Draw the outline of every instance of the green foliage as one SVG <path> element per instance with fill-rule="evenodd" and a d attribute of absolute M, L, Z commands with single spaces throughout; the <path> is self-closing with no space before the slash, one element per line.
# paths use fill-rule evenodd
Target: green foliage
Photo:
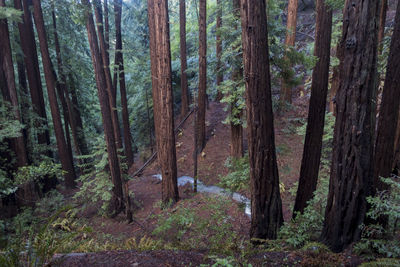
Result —
<path fill-rule="evenodd" d="M 0 99 L 0 142 L 3 142 L 5 139 L 10 138 L 15 138 L 21 136 L 21 131 L 24 127 L 14 116 L 14 109 L 11 105 L 11 104 L 7 102 Z"/>
<path fill-rule="evenodd" d="M 359 254 L 366 258 L 383 257 L 392 258 L 390 257 L 396 258 L 400 257 L 400 241 L 397 236 L 400 232 L 400 227 L 399 223 L 400 219 L 400 186 L 399 177 L 396 176 L 392 178 L 381 178 L 384 183 L 385 183 L 390 187 L 387 191 L 379 192 L 374 196 L 367 197 L 367 200 L 370 205 L 370 209 L 367 213 L 367 217 L 376 222 L 375 224 L 362 225 L 362 240 L 355 245 L 355 251 Z M 384 228 L 379 222 L 380 216 L 387 216 L 388 220 L 388 225 Z"/>
<path fill-rule="evenodd" d="M 10 22 L 10 21 L 15 22 L 21 22 L 22 20 L 21 16 L 23 12 L 11 7 L 0 7 L 0 19 L 5 19 Z"/>
<path fill-rule="evenodd" d="M 387 258 L 380 258 L 375 261 L 367 262 L 361 264 L 360 267 L 395 267 L 400 266 L 400 261 L 399 259 Z"/>
<path fill-rule="evenodd" d="M 112 194 L 113 185 L 108 170 L 108 155 L 106 151 L 106 147 L 103 139 L 99 137 L 98 141 L 98 145 L 92 150 L 95 151 L 91 154 L 80 157 L 80 158 L 85 159 L 89 159 L 93 164 L 93 169 L 87 169 L 86 173 L 82 174 L 79 178 L 78 181 L 82 182 L 80 189 L 74 196 L 74 198 L 82 202 L 84 206 L 81 208 L 86 208 L 90 204 L 95 204 L 100 203 L 101 206 L 99 212 L 104 215 L 108 209 L 109 201 L 111 200 Z"/>
<path fill-rule="evenodd" d="M 249 189 L 250 169 L 248 155 L 246 154 L 245 156 L 239 159 L 232 158 L 230 157 L 226 160 L 225 165 L 229 170 L 229 172 L 226 176 L 220 177 L 220 181 L 219 185 L 225 188 L 227 188 L 233 192 Z"/>
<path fill-rule="evenodd" d="M 62 179 L 64 173 L 61 168 L 61 164 L 57 164 L 51 161 L 42 161 L 38 166 L 32 165 L 25 166 L 19 168 L 14 177 L 14 183 L 17 185 L 32 181 L 38 182 L 45 177 L 54 177 L 54 179 Z"/>
<path fill-rule="evenodd" d="M 155 216 L 158 220 L 156 228 L 153 233 L 161 238 L 166 242 L 171 243 L 172 247 L 179 249 L 206 249 L 213 253 L 220 253 L 230 255 L 239 249 L 240 243 L 239 236 L 233 228 L 233 219 L 229 214 L 230 204 L 230 200 L 224 197 L 219 196 L 218 198 L 214 197 L 203 197 L 207 205 L 199 205 L 198 200 L 184 200 L 179 202 L 176 207 L 164 210 L 160 215 Z"/>

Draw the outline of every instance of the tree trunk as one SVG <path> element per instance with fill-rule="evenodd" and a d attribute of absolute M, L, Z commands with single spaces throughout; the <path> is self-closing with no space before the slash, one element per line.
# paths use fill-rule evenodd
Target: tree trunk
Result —
<path fill-rule="evenodd" d="M 319 171 L 325 116 L 327 92 L 328 92 L 329 74 L 330 56 L 332 25 L 332 9 L 324 3 L 326 0 L 317 0 L 316 7 L 317 11 L 316 24 L 316 39 L 314 54 L 319 59 L 316 64 L 313 71 L 310 102 L 309 105 L 308 119 L 301 168 L 299 182 L 293 213 L 293 219 L 296 215 L 296 211 L 302 213 L 308 202 L 312 197 L 317 185 Z"/>
<path fill-rule="evenodd" d="M 104 4 L 103 2 L 104 8 L 104 20 L 105 40 L 105 44 L 108 61 L 109 63 L 109 52 L 110 44 L 109 31 L 110 33 L 109 26 L 109 17 L 108 4 L 108 0 L 104 0 Z"/>
<path fill-rule="evenodd" d="M 111 110 L 106 82 L 105 73 L 104 73 L 102 57 L 100 53 L 91 8 L 90 0 L 83 0 L 82 2 L 86 8 L 86 26 L 88 34 L 88 38 L 91 51 L 93 65 L 95 73 L 97 89 L 98 89 L 98 94 L 102 116 L 105 137 L 108 156 L 109 169 L 114 187 L 112 192 L 111 207 L 114 216 L 121 212 L 124 208 L 122 181 L 115 139 L 111 114 Z"/>
<path fill-rule="evenodd" d="M 54 74 L 52 68 L 52 64 L 50 58 L 42 11 L 40 0 L 33 0 L 34 12 L 34 18 L 39 40 L 43 66 L 48 94 L 52 117 L 57 146 L 62 167 L 65 172 L 64 176 L 65 180 L 65 184 L 68 188 L 72 188 L 76 186 L 75 180 L 76 176 L 73 164 L 73 159 L 69 153 L 62 127 L 62 124 L 60 114 L 58 107 L 57 98 L 55 89 L 56 83 Z"/>
<path fill-rule="evenodd" d="M 198 143 L 199 152 L 201 152 L 205 145 L 206 135 L 205 114 L 206 116 L 206 98 L 207 76 L 207 61 L 206 56 L 207 48 L 207 44 L 206 37 L 207 39 L 206 30 L 206 0 L 199 0 L 199 80 L 198 103 L 198 139 L 197 137 Z"/>
<path fill-rule="evenodd" d="M 217 86 L 221 86 L 220 85 L 223 81 L 222 65 L 221 61 L 222 51 L 222 46 L 221 33 L 220 33 L 222 25 L 222 5 L 221 0 L 217 0 L 217 8 L 216 29 L 216 59 L 217 57 L 216 69 L 217 75 L 216 80 Z M 220 101 L 223 97 L 222 92 L 218 89 L 217 94 L 216 101 Z M 240 10 L 239 13 L 240 15 Z"/>
<path fill-rule="evenodd" d="M 364 222 L 367 206 L 366 197 L 370 194 L 371 190 L 373 171 L 373 137 L 374 133 L 372 101 L 377 67 L 377 52 L 378 0 L 359 0 L 355 1 L 346 1 L 343 23 L 343 30 L 341 43 L 343 54 L 343 61 L 340 67 L 340 76 L 341 84 L 336 98 L 337 104 L 337 116 L 335 125 L 334 140 L 329 191 L 324 224 L 321 239 L 336 252 L 341 251 L 351 243 L 358 240 L 361 234 L 360 224 Z"/>
<path fill-rule="evenodd" d="M 271 93 L 271 83 L 269 65 L 268 34 L 267 26 L 266 7 L 265 0 L 261 1 L 241 0 L 242 39 L 246 92 L 246 98 L 250 170 L 251 200 L 251 220 L 250 237 L 260 239 L 276 239 L 279 227 L 283 224 L 282 206 L 279 189 L 279 181 L 275 147 L 273 115 Z"/>
<path fill-rule="evenodd" d="M 285 46 L 288 47 L 294 47 L 296 35 L 297 19 L 298 0 L 289 0 L 288 4 L 287 25 L 286 33 Z M 292 88 L 288 85 L 282 80 L 281 91 L 281 102 L 285 101 L 289 103 L 292 103 Z"/>
<path fill-rule="evenodd" d="M 24 56 L 24 60 L 26 69 L 33 109 L 34 112 L 41 118 L 40 121 L 35 120 L 35 128 L 44 128 L 44 131 L 37 133 L 38 145 L 50 146 L 50 139 L 47 121 L 47 117 L 46 113 L 42 87 L 41 77 L 39 67 L 37 51 L 35 38 L 33 29 L 33 25 L 30 11 L 32 4 L 32 0 L 23 0 L 24 9 L 22 7 L 21 0 L 15 0 L 14 5 L 16 9 L 23 11 L 23 23 L 18 23 L 18 27 L 21 41 L 21 46 Z M 47 156 L 51 157 L 51 152 L 46 148 L 45 153 Z"/>
<path fill-rule="evenodd" d="M 400 4 L 397 4 L 397 8 L 394 28 L 392 37 L 384 86 L 383 91 L 377 130 L 375 150 L 374 181 L 374 191 L 382 191 L 388 189 L 388 185 L 379 180 L 381 176 L 387 178 L 391 175 L 392 171 L 394 155 L 395 135 L 398 122 L 398 111 L 400 104 L 400 31 Z"/>
<path fill-rule="evenodd" d="M 117 147 L 118 150 L 121 150 L 123 148 L 122 144 L 122 140 L 120 128 L 119 124 L 118 113 L 116 106 L 116 94 L 114 88 L 112 84 L 108 55 L 106 50 L 106 46 L 104 36 L 103 28 L 101 4 L 99 0 L 94 0 L 96 21 L 98 36 L 99 44 L 103 64 L 103 70 L 105 74 L 106 83 L 109 99 L 111 109 L 111 113 L 113 125 L 114 134 Z"/>
<path fill-rule="evenodd" d="M 239 158 L 243 157 L 244 153 L 243 148 L 243 129 L 242 125 L 237 125 L 231 122 L 231 157 L 238 159 Z"/>
<path fill-rule="evenodd" d="M 170 202 L 174 203 L 178 201 L 179 197 L 178 193 L 177 180 L 176 152 L 175 147 L 174 123 L 173 106 L 172 83 L 169 25 L 168 6 L 167 0 L 148 0 L 148 16 L 149 22 L 150 44 L 153 97 L 155 125 L 156 132 L 157 154 L 162 176 L 162 200 L 164 205 L 168 205 Z"/>
<path fill-rule="evenodd" d="M 380 56 L 382 54 L 383 46 L 383 42 L 385 30 L 386 18 L 387 14 L 388 4 L 387 0 L 381 0 L 381 2 L 379 12 L 380 12 L 379 17 L 379 22 L 378 41 L 378 52 Z"/>
<path fill-rule="evenodd" d="M 400 119 L 398 119 L 398 123 L 397 123 L 395 139 L 394 150 L 394 156 L 392 164 L 392 167 L 394 174 L 399 175 L 400 173 Z M 400 118 L 400 108 L 399 106 L 398 110 L 399 113 L 398 118 Z"/>
<path fill-rule="evenodd" d="M 180 24 L 180 53 L 181 59 L 180 57 L 181 63 L 181 117 L 183 118 L 189 111 L 189 97 L 187 77 L 186 70 L 187 70 L 186 39 L 186 11 L 185 0 L 180 0 L 179 4 Z"/>
<path fill-rule="evenodd" d="M 128 106 L 127 101 L 126 88 L 123 57 L 122 48 L 122 38 L 121 27 L 122 5 L 122 0 L 115 0 L 114 3 L 115 21 L 116 33 L 115 60 L 115 64 L 119 69 L 119 79 L 122 111 L 123 129 L 124 134 L 125 154 L 128 164 L 128 168 L 133 164 L 134 158 L 132 148 L 130 127 L 129 118 Z M 116 86 L 115 89 L 116 92 Z"/>
<path fill-rule="evenodd" d="M 21 118 L 18 101 L 15 79 L 14 67 L 12 58 L 12 54 L 9 35 L 8 24 L 6 19 L 0 19 L 0 55 L 2 58 L 2 71 L 4 71 L 5 76 L 9 95 L 11 104 L 13 106 L 14 110 L 15 119 L 21 122 Z M 27 152 L 24 139 L 24 136 L 21 131 L 21 136 L 13 139 L 13 144 L 15 152 L 17 159 L 17 166 L 20 167 L 24 166 L 28 164 Z M 5 0 L 0 0 L 0 7 L 5 7 Z"/>

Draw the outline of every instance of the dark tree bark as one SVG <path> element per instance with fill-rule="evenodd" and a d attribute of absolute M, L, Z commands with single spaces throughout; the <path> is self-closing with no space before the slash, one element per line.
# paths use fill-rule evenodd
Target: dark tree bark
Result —
<path fill-rule="evenodd" d="M 286 33 L 285 46 L 288 47 L 294 47 L 296 35 L 297 19 L 298 0 L 289 0 L 288 4 L 287 25 Z M 288 85 L 282 80 L 281 91 L 281 102 L 285 101 L 289 103 L 292 103 L 292 88 Z"/>
<path fill-rule="evenodd" d="M 198 143 L 199 153 L 204 148 L 206 139 L 206 127 L 205 123 L 206 107 L 206 102 L 207 72 L 207 65 L 206 54 L 207 50 L 206 31 L 206 0 L 199 0 L 199 74 L 198 109 L 197 117 L 198 125 Z"/>
<path fill-rule="evenodd" d="M 2 58 L 1 71 L 4 71 L 5 76 L 9 95 L 11 104 L 13 106 L 14 110 L 15 119 L 21 122 L 21 117 L 19 109 L 19 104 L 17 94 L 14 69 L 11 49 L 9 32 L 8 28 L 8 24 L 6 19 L 0 19 L 0 55 Z M 23 133 L 21 131 L 21 136 L 13 139 L 13 144 L 17 160 L 17 166 L 20 167 L 24 166 L 28 164 L 27 152 L 25 144 L 24 137 Z M 0 0 L 0 7 L 5 7 L 5 0 Z"/>
<path fill-rule="evenodd" d="M 381 2 L 379 12 L 379 22 L 378 41 L 378 53 L 381 54 L 382 54 L 383 46 L 383 41 L 385 30 L 385 26 L 387 14 L 388 4 L 387 0 L 381 0 Z"/>
<path fill-rule="evenodd" d="M 222 65 L 221 61 L 222 51 L 222 44 L 221 35 L 220 31 L 222 26 L 222 5 L 221 0 L 217 0 L 217 8 L 216 29 L 216 56 L 217 60 L 216 67 L 217 75 L 216 80 L 217 86 L 221 86 L 220 85 L 223 81 Z M 223 96 L 221 91 L 219 89 L 216 97 L 216 101 L 220 101 L 221 100 Z M 239 12 L 239 17 L 240 15 L 240 10 Z"/>
<path fill-rule="evenodd" d="M 178 193 L 177 180 L 176 152 L 175 147 L 174 123 L 173 106 L 172 83 L 171 58 L 170 50 L 168 4 L 167 0 L 148 0 L 148 16 L 149 22 L 150 44 L 153 97 L 154 109 L 154 115 L 156 134 L 157 152 L 158 162 L 161 167 L 162 181 L 162 200 L 164 205 L 168 205 L 170 202 L 174 203 L 178 201 L 179 197 Z"/>
<path fill-rule="evenodd" d="M 106 49 L 103 27 L 103 21 L 102 10 L 100 0 L 94 0 L 95 12 L 96 21 L 100 51 L 102 59 L 103 64 L 103 69 L 105 76 L 107 89 L 108 93 L 112 116 L 113 127 L 116 145 L 118 150 L 123 148 L 122 144 L 122 140 L 119 122 L 118 116 L 118 112 L 116 106 L 116 93 L 112 84 L 108 55 Z"/>
<path fill-rule="evenodd" d="M 400 119 L 398 119 L 398 123 L 397 124 L 395 137 L 394 150 L 394 156 L 392 164 L 393 173 L 397 175 L 399 175 L 400 173 Z M 400 106 L 399 109 L 399 113 L 398 118 L 400 118 Z"/>
<path fill-rule="evenodd" d="M 231 127 L 231 157 L 235 158 L 239 158 L 243 157 L 243 129 L 242 125 L 231 121 L 230 125 Z M 232 78 L 235 83 L 238 84 L 243 75 L 242 62 L 240 62 L 240 66 L 232 66 L 233 70 L 232 71 Z M 234 100 L 231 104 L 231 115 L 234 120 L 240 120 L 243 113 L 236 114 L 236 111 L 234 111 L 237 105 L 238 99 L 234 99 Z M 236 19 L 240 22 L 240 0 L 233 0 L 233 12 Z M 237 29 L 236 25 L 234 29 Z M 237 90 L 237 88 L 234 89 Z"/>
<path fill-rule="evenodd" d="M 400 5 L 398 2 L 394 28 L 392 37 L 384 86 L 383 91 L 377 130 L 375 150 L 374 181 L 374 191 L 380 191 L 387 190 L 388 186 L 380 180 L 380 177 L 388 177 L 391 175 L 392 171 L 394 156 L 395 135 L 398 122 L 398 111 L 400 104 L 400 31 Z"/>
<path fill-rule="evenodd" d="M 187 77 L 186 71 L 187 69 L 186 34 L 186 11 L 185 0 L 180 0 L 179 4 L 180 24 L 180 50 L 181 72 L 181 117 L 183 118 L 189 111 L 189 97 Z"/>
<path fill-rule="evenodd" d="M 122 13 L 122 0 L 115 0 L 114 3 L 115 21 L 116 33 L 116 37 L 115 64 L 119 69 L 118 75 L 119 79 L 121 100 L 122 112 L 123 127 L 125 150 L 125 154 L 128 164 L 128 168 L 133 164 L 134 158 L 132 148 L 130 127 L 129 118 L 126 89 L 124 66 L 122 47 L 121 19 Z M 116 92 L 116 86 L 115 89 Z"/>
<path fill-rule="evenodd" d="M 103 2 L 104 8 L 104 20 L 105 40 L 105 44 L 108 61 L 109 61 L 109 52 L 110 44 L 109 31 L 110 33 L 109 26 L 109 17 L 108 4 L 108 0 L 104 0 L 104 4 Z"/>
<path fill-rule="evenodd" d="M 317 0 L 316 7 L 317 11 L 316 24 L 316 40 L 314 53 L 318 60 L 313 71 L 310 102 L 309 105 L 308 119 L 304 147 L 298 188 L 293 213 L 294 218 L 297 212 L 302 213 L 308 202 L 312 197 L 317 185 L 320 162 L 325 116 L 327 92 L 328 92 L 329 74 L 330 56 L 332 25 L 332 12 L 331 8 L 325 4 L 325 0 Z"/>
<path fill-rule="evenodd" d="M 261 1 L 241 0 L 242 39 L 243 49 L 244 71 L 245 75 L 247 116 L 250 170 L 251 198 L 251 219 L 250 238 L 275 239 L 279 228 L 283 222 L 282 210 L 282 206 L 279 189 L 279 181 L 275 147 L 273 115 L 271 95 L 271 85 L 269 63 L 268 38 L 266 10 L 265 0 Z"/>
<path fill-rule="evenodd" d="M 111 114 L 111 110 L 105 75 L 103 68 L 103 63 L 101 54 L 99 49 L 91 7 L 89 0 L 84 0 L 81 2 L 85 5 L 86 13 L 86 26 L 88 34 L 88 38 L 92 56 L 92 60 L 94 68 L 99 99 L 102 116 L 108 156 L 109 169 L 114 187 L 112 192 L 111 207 L 113 210 L 113 215 L 116 215 L 124 209 L 124 203 L 122 181 L 115 139 Z"/>
<path fill-rule="evenodd" d="M 340 76 L 341 84 L 336 98 L 337 102 L 337 115 L 334 136 L 334 147 L 332 159 L 330 184 L 324 224 L 321 239 L 335 252 L 341 251 L 351 243 L 358 240 L 361 234 L 360 224 L 364 222 L 367 206 L 366 197 L 370 194 L 371 190 L 373 171 L 373 139 L 374 131 L 372 102 L 377 66 L 377 60 L 378 0 L 345 1 L 342 39 L 340 44 L 343 50 L 343 61 L 340 67 Z"/>
<path fill-rule="evenodd" d="M 73 160 L 67 146 L 63 132 L 61 119 L 57 101 L 56 90 L 56 82 L 50 58 L 42 11 L 40 0 L 33 0 L 34 12 L 34 18 L 39 40 L 40 47 L 42 58 L 43 66 L 51 111 L 58 151 L 62 167 L 65 172 L 64 176 L 65 180 L 65 184 L 68 188 L 72 188 L 76 186 L 75 180 L 76 176 L 73 164 Z"/>
<path fill-rule="evenodd" d="M 38 144 L 48 146 L 50 143 L 50 137 L 47 122 L 47 118 L 43 94 L 41 78 L 39 68 L 38 58 L 31 14 L 30 9 L 32 6 L 32 0 L 23 0 L 23 4 L 24 8 L 22 8 L 21 0 L 14 0 L 14 7 L 19 10 L 23 11 L 23 22 L 18 24 L 22 50 L 24 54 L 24 60 L 26 69 L 33 109 L 33 110 L 41 119 L 40 121 L 36 120 L 35 125 L 36 128 L 44 128 L 45 130 L 37 134 Z M 46 155 L 51 157 L 51 153 L 50 150 L 46 150 Z"/>

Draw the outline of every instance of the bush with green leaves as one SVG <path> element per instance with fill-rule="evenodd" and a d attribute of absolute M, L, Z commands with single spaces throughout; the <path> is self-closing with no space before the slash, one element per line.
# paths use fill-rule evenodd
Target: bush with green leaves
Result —
<path fill-rule="evenodd" d="M 400 177 L 396 176 L 389 178 L 381 178 L 383 182 L 389 186 L 388 190 L 376 193 L 376 195 L 367 197 L 367 201 L 370 206 L 367 216 L 372 222 L 378 222 L 371 224 L 364 224 L 361 226 L 362 230 L 362 239 L 355 246 L 355 251 L 364 257 L 369 259 L 377 257 L 396 258 L 400 258 L 400 240 L 399 236 L 400 232 Z M 386 228 L 379 223 L 380 216 L 387 217 L 388 221 Z"/>
<path fill-rule="evenodd" d="M 247 153 L 244 157 L 237 159 L 230 157 L 226 160 L 225 165 L 229 169 L 229 173 L 225 176 L 220 177 L 220 181 L 219 185 L 232 191 L 233 192 L 249 189 L 250 169 L 248 156 Z"/>

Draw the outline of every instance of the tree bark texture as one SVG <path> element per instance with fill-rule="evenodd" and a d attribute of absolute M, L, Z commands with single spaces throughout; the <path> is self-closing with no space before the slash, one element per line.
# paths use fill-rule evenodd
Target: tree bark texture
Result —
<path fill-rule="evenodd" d="M 310 102 L 309 105 L 308 119 L 299 181 L 293 213 L 294 218 L 297 212 L 302 213 L 308 202 L 312 197 L 317 185 L 319 170 L 322 145 L 322 140 L 324 128 L 326 104 L 326 100 L 327 96 L 329 79 L 330 52 L 331 44 L 332 22 L 332 12 L 331 8 L 325 4 L 325 0 L 317 0 L 316 7 L 317 11 L 316 24 L 316 40 L 314 53 L 318 60 L 313 71 Z"/>
<path fill-rule="evenodd" d="M 220 85 L 223 81 L 222 65 L 221 61 L 222 51 L 222 44 L 221 35 L 220 31 L 222 26 L 222 5 L 221 0 L 217 0 L 217 8 L 216 29 L 216 59 L 217 57 L 216 69 L 217 75 L 216 80 L 217 86 L 221 86 Z M 221 91 L 219 89 L 217 92 L 216 102 L 221 100 L 223 96 Z M 240 15 L 240 10 L 239 12 L 239 17 Z"/>
<path fill-rule="evenodd" d="M 21 118 L 15 80 L 14 66 L 13 63 L 11 47 L 7 19 L 0 19 L 0 56 L 2 57 L 1 61 L 2 63 L 0 67 L 4 72 L 11 104 L 14 110 L 15 119 L 21 122 Z M 21 130 L 21 136 L 13 139 L 13 144 L 17 160 L 17 166 L 20 167 L 24 166 L 28 164 L 27 152 L 24 139 L 24 136 Z M 5 7 L 5 0 L 0 0 L 0 7 Z"/>
<path fill-rule="evenodd" d="M 390 49 L 385 80 L 383 91 L 377 130 L 375 150 L 374 181 L 374 191 L 380 191 L 387 190 L 388 186 L 380 180 L 380 176 L 387 178 L 391 175 L 392 171 L 394 156 L 395 134 L 397 129 L 399 112 L 398 111 L 400 104 L 400 31 L 400 4 L 397 4 L 397 9 L 396 13 L 395 24 L 391 41 Z"/>
<path fill-rule="evenodd" d="M 167 0 L 148 0 L 148 15 L 149 23 L 150 45 L 152 80 L 154 111 L 158 162 L 161 167 L 162 181 L 162 201 L 164 205 L 177 202 L 179 198 L 177 183 L 177 172 L 175 142 L 172 85 L 171 57 L 170 50 L 170 36 L 169 27 L 168 4 Z"/>
<path fill-rule="evenodd" d="M 288 4 L 287 25 L 285 44 L 286 47 L 294 47 L 295 43 L 296 33 L 297 22 L 297 18 L 298 0 L 289 0 Z M 281 101 L 285 101 L 289 103 L 293 102 L 292 101 L 292 88 L 288 85 L 282 80 L 281 91 Z"/>
<path fill-rule="evenodd" d="M 14 7 L 19 10 L 23 11 L 23 22 L 17 24 L 18 26 L 21 43 L 21 47 L 24 54 L 24 59 L 27 75 L 32 103 L 34 113 L 35 113 L 42 119 L 39 121 L 35 119 L 35 128 L 44 128 L 44 131 L 37 133 L 38 144 L 48 146 L 50 143 L 50 139 L 47 121 L 47 117 L 46 113 L 41 80 L 35 37 L 34 35 L 32 19 L 30 10 L 32 6 L 32 0 L 23 0 L 23 7 L 21 1 L 22 0 L 14 0 Z M 51 157 L 51 154 L 50 150 L 46 150 L 46 155 Z"/>
<path fill-rule="evenodd" d="M 47 40 L 41 6 L 40 0 L 33 0 L 35 25 L 38 34 L 43 66 L 51 111 L 54 129 L 58 151 L 62 167 L 65 172 L 64 176 L 65 180 L 65 184 L 68 188 L 72 188 L 76 186 L 75 180 L 76 176 L 73 164 L 73 160 L 68 150 L 62 126 L 60 114 L 58 107 L 56 92 L 56 82 L 49 53 Z"/>
<path fill-rule="evenodd" d="M 385 27 L 387 14 L 388 4 L 387 0 L 381 0 L 381 2 L 379 12 L 379 22 L 378 41 L 378 48 L 379 46 L 378 53 L 381 54 L 382 54 L 383 46 L 383 42 L 385 31 Z"/>
<path fill-rule="evenodd" d="M 358 240 L 361 234 L 360 225 L 364 220 L 367 207 L 366 197 L 370 194 L 371 190 L 373 171 L 373 139 L 374 131 L 372 102 L 377 66 L 377 46 L 378 12 L 379 0 L 358 0 L 356 1 L 346 1 L 344 12 L 343 28 L 341 44 L 343 51 L 343 61 L 340 67 L 340 76 L 341 84 L 336 98 L 337 102 L 337 114 L 334 135 L 334 143 L 328 199 L 325 214 L 325 219 L 321 239 L 336 252 L 341 251 L 351 243 Z"/>
<path fill-rule="evenodd" d="M 103 62 L 98 43 L 91 7 L 89 0 L 84 0 L 81 2 L 85 5 L 86 11 L 86 26 L 88 34 L 88 38 L 91 51 L 93 65 L 95 73 L 96 83 L 98 91 L 98 94 L 102 116 L 104 132 L 106 141 L 106 146 L 108 155 L 109 169 L 114 187 L 112 192 L 111 207 L 115 215 L 121 212 L 124 208 L 124 204 L 122 183 L 122 179 L 118 157 L 111 115 L 111 110 L 105 75 Z"/>
<path fill-rule="evenodd" d="M 273 117 L 271 94 L 271 83 L 269 66 L 268 35 L 267 28 L 266 5 L 264 1 L 241 0 L 242 37 L 246 95 L 250 170 L 251 198 L 251 221 L 250 238 L 272 239 L 276 238 L 278 229 L 283 223 L 281 199 L 279 189 L 279 181 L 275 147 Z"/>
<path fill-rule="evenodd" d="M 130 128 L 128 107 L 127 100 L 126 86 L 124 69 L 124 65 L 122 49 L 122 38 L 121 27 L 122 5 L 122 0 L 114 0 L 115 24 L 116 31 L 115 60 L 115 65 L 119 68 L 118 74 L 118 78 L 120 86 L 121 103 L 122 111 L 123 129 L 123 133 L 125 148 L 125 154 L 128 164 L 128 168 L 133 164 L 134 158 L 133 154 Z"/>
<path fill-rule="evenodd" d="M 183 118 L 189 111 L 189 96 L 187 76 L 186 72 L 187 68 L 187 61 L 186 30 L 186 5 L 185 0 L 180 0 L 179 4 L 180 24 L 180 50 L 181 72 L 181 117 Z"/>
<path fill-rule="evenodd" d="M 206 54 L 207 50 L 206 19 L 206 0 L 199 0 L 199 74 L 198 109 L 198 143 L 199 153 L 204 148 L 206 140 L 206 127 L 205 123 L 206 111 L 206 102 L 207 72 L 207 63 Z"/>

